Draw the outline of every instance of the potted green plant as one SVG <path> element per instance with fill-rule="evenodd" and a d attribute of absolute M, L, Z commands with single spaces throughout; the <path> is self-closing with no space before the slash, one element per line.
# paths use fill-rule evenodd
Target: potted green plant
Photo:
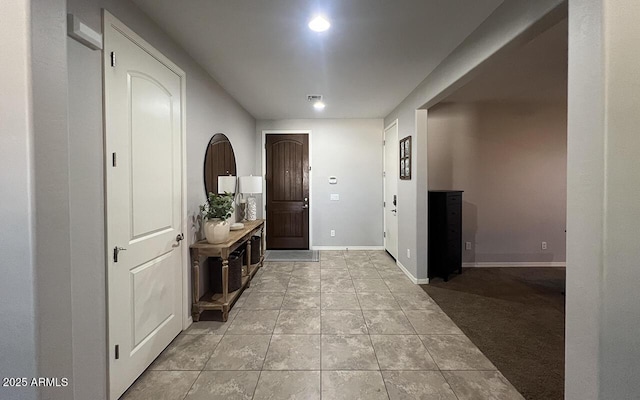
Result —
<path fill-rule="evenodd" d="M 220 194 L 209 193 L 207 201 L 200 208 L 201 215 L 205 221 L 204 226 L 205 237 L 209 243 L 214 244 L 222 243 L 229 239 L 230 223 L 226 220 L 232 215 L 233 205 L 233 195 L 228 193 Z"/>

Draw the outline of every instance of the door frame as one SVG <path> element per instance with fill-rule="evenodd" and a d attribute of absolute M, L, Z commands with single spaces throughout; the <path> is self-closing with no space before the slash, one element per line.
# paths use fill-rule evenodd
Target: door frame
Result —
<path fill-rule="evenodd" d="M 190 311 L 189 288 L 189 244 L 187 208 L 186 133 L 186 73 L 174 63 L 109 12 L 103 8 L 103 20 L 104 32 L 108 29 L 115 29 L 180 77 L 181 107 L 181 159 L 180 173 L 182 180 L 181 188 L 180 227 L 185 237 L 181 247 L 182 275 L 181 296 L 182 300 L 181 315 L 180 316 L 183 331 L 193 322 Z M 110 357 L 112 357 L 109 318 L 109 286 L 111 277 L 109 270 L 110 258 L 112 254 L 110 246 L 109 230 L 107 172 L 111 165 L 111 156 L 108 152 L 107 139 L 109 132 L 107 128 L 106 108 L 103 107 L 103 118 L 104 180 L 103 184 L 104 190 L 105 250 L 106 294 L 106 318 L 107 374 L 110 375 Z M 106 54 L 106 48 L 102 52 L 103 61 L 102 66 L 106 69 L 106 64 L 110 55 Z M 106 96 L 107 90 L 105 85 L 103 89 L 103 104 L 106 104 Z M 107 391 L 110 385 L 108 380 L 107 385 Z M 105 76 L 103 70 L 103 86 Z"/>
<path fill-rule="evenodd" d="M 386 180 L 386 162 L 387 164 L 386 155 L 386 132 L 390 129 L 395 125 L 399 135 L 398 123 L 398 119 L 396 119 L 383 129 L 383 138 L 385 146 L 383 146 L 383 170 L 385 174 L 383 174 L 383 202 L 386 201 L 387 187 Z M 387 240 L 384 234 L 387 230 L 387 224 L 386 207 L 383 207 L 383 247 L 386 252 L 387 250 Z M 396 238 L 396 254 L 399 259 L 399 244 Z M 396 228 L 396 234 L 398 234 L 399 227 Z M 399 180 L 397 176 L 394 179 Z M 399 209 L 396 205 L 396 208 L 399 212 Z"/>
<path fill-rule="evenodd" d="M 263 204 L 262 210 L 264 219 L 266 216 L 267 191 L 266 176 L 266 134 L 272 134 L 289 135 L 300 134 L 308 136 L 308 146 L 309 176 L 309 250 L 313 250 L 313 207 L 312 184 L 313 180 L 312 159 L 312 130 L 262 130 L 261 141 L 262 167 L 262 176 L 264 192 L 262 200 Z M 268 220 L 264 223 L 268 224 Z"/>

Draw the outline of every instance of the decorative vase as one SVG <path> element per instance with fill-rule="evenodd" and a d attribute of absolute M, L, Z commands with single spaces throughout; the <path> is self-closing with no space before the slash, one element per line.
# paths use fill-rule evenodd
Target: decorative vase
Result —
<path fill-rule="evenodd" d="M 225 220 L 216 219 L 206 220 L 204 226 L 205 236 L 208 243 L 213 244 L 217 244 L 222 243 L 228 240 L 229 236 L 230 228 L 230 224 Z"/>

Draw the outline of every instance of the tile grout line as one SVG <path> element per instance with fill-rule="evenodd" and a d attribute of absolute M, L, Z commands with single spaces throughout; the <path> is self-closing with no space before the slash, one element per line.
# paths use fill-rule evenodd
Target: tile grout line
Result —
<path fill-rule="evenodd" d="M 457 393 L 451 385 L 449 381 L 445 375 L 446 374 L 443 374 L 441 370 L 439 372 L 443 377 L 445 381 L 456 398 L 456 399 L 460 400 L 460 399 Z"/>
<path fill-rule="evenodd" d="M 182 400 L 186 399 L 189 394 L 189 393 L 195 384 L 195 383 L 200 377 L 201 376 L 204 369 L 210 360 L 213 354 L 224 336 L 224 333 L 218 342 L 217 342 L 207 360 L 204 364 L 201 370 L 198 371 L 198 375 L 194 381 L 192 383 L 189 388 L 186 392 Z M 225 329 L 225 333 L 226 335 L 226 331 Z"/>
<path fill-rule="evenodd" d="M 368 337 L 374 353 L 374 356 L 378 365 L 379 371 L 378 371 L 382 380 L 387 396 L 388 399 L 392 398 L 391 397 L 385 381 L 381 366 L 379 360 L 375 347 L 372 340 L 370 331 L 369 330 L 368 325 L 367 328 L 367 335 Z M 361 308 L 361 312 L 366 325 L 366 320 L 364 316 L 363 310 Z M 359 297 L 358 300 L 359 302 Z"/>
<path fill-rule="evenodd" d="M 200 377 L 204 369 L 204 367 L 203 366 L 203 370 L 199 371 L 198 375 L 196 378 L 192 383 L 182 399 L 183 400 L 185 400 L 191 391 L 193 387 L 197 381 Z"/>
<path fill-rule="evenodd" d="M 262 365 L 260 369 L 257 382 L 252 395 L 252 400 L 255 396 L 255 394 L 262 375 L 271 344 L 280 314 L 280 312 L 282 308 L 282 303 L 278 312 L 274 325 L 272 329 L 271 336 L 269 342 Z M 283 297 L 283 303 L 284 301 L 284 296 L 286 296 L 286 291 L 285 289 L 285 294 Z M 287 281 L 287 288 L 288 290 L 288 285 L 289 281 Z"/>
<path fill-rule="evenodd" d="M 445 381 L 456 398 L 456 399 L 460 400 L 457 394 L 453 389 L 449 382 L 442 372 L 440 367 L 427 347 L 420 336 L 417 332 L 417 330 L 414 325 L 411 321 L 407 316 L 404 308 L 400 307 L 402 314 L 409 322 L 421 343 L 427 353 L 431 358 L 435 365 L 438 369 L 438 371 Z M 393 292 L 387 283 L 387 281 L 383 279 L 383 281 L 389 290 L 397 303 L 397 300 Z M 386 387 L 386 381 L 385 383 L 385 389 Z M 388 388 L 387 393 L 388 395 Z M 384 382 L 384 376 L 383 379 Z M 374 350 L 375 352 L 375 347 Z M 376 356 L 377 358 L 377 353 Z"/>

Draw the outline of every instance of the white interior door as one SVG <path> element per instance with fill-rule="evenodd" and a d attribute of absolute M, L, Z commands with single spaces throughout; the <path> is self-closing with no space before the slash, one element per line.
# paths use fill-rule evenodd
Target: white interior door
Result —
<path fill-rule="evenodd" d="M 182 272 L 181 235 L 182 207 L 182 88 L 185 74 L 112 16 L 105 12 L 105 55 L 104 60 L 107 236 L 108 265 L 108 326 L 110 399 L 117 399 L 182 330 Z"/>
<path fill-rule="evenodd" d="M 397 199 L 397 193 L 399 174 L 399 152 L 398 131 L 397 120 L 384 130 L 384 205 L 384 227 L 385 231 L 384 238 L 384 245 L 386 250 L 396 259 L 398 258 L 398 233 L 397 208 L 398 204 Z"/>

